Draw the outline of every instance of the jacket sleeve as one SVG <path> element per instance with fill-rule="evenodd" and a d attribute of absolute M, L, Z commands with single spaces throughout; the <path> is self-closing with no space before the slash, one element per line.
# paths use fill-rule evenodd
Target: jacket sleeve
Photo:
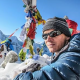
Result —
<path fill-rule="evenodd" d="M 59 60 L 57 60 L 51 64 L 46 66 L 42 68 L 41 69 L 41 70 L 33 72 L 33 73 L 30 72 L 22 73 L 17 76 L 16 76 L 14 80 L 79 80 L 80 78 L 80 54 L 76 53 L 71 52 L 73 53 L 69 52 L 71 53 L 65 54 L 59 55 L 61 56 L 57 59 Z"/>

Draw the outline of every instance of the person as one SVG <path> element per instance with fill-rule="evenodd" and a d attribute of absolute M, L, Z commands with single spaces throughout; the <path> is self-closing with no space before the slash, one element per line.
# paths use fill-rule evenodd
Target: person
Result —
<path fill-rule="evenodd" d="M 7 39 L 9 40 L 5 42 L 5 43 L 7 50 L 8 51 L 13 50 L 14 50 L 12 43 L 11 44 L 12 40 L 11 39 Z M 10 50 L 9 49 L 10 47 Z"/>
<path fill-rule="evenodd" d="M 51 53 L 55 53 L 55 56 L 51 63 L 51 64 L 48 65 L 43 67 L 40 70 L 34 71 L 32 73 L 31 68 L 31 67 L 30 67 L 27 72 L 19 74 L 13 79 L 16 80 L 80 80 L 80 33 L 76 34 L 72 36 L 71 35 L 71 34 L 68 27 L 66 20 L 62 18 L 56 17 L 52 18 L 51 18 L 46 21 L 46 23 L 43 28 L 43 32 L 42 36 L 44 40 L 46 45 Z M 35 67 L 33 66 L 32 66 L 33 69 Z"/>
<path fill-rule="evenodd" d="M 3 50 L 4 52 L 4 45 L 1 45 L 0 48 L 0 55 Z"/>
<path fill-rule="evenodd" d="M 40 49 L 38 46 L 37 51 L 38 56 L 39 55 Z"/>
<path fill-rule="evenodd" d="M 4 53 L 4 60 L 5 58 L 7 54 L 8 53 Z"/>
<path fill-rule="evenodd" d="M 4 51 L 4 45 L 1 46 L 1 51 Z"/>

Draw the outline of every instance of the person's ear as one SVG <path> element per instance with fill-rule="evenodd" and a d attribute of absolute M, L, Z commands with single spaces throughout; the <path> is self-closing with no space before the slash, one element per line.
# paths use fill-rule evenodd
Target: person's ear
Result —
<path fill-rule="evenodd" d="M 66 41 L 69 41 L 70 39 L 70 37 L 66 37 Z"/>

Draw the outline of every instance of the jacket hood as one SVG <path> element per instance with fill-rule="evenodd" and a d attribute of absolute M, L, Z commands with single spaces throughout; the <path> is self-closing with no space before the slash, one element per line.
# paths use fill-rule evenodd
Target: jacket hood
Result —
<path fill-rule="evenodd" d="M 80 33 L 73 35 L 70 40 L 69 49 L 68 47 L 67 51 L 72 52 L 80 52 Z"/>

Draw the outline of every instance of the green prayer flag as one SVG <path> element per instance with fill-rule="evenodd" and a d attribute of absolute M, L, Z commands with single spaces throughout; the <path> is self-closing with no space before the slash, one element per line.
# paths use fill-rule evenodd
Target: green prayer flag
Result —
<path fill-rule="evenodd" d="M 69 28 L 70 33 L 72 34 L 73 30 L 74 29 Z"/>
<path fill-rule="evenodd" d="M 23 5 L 24 9 L 26 6 L 27 5 Z"/>

